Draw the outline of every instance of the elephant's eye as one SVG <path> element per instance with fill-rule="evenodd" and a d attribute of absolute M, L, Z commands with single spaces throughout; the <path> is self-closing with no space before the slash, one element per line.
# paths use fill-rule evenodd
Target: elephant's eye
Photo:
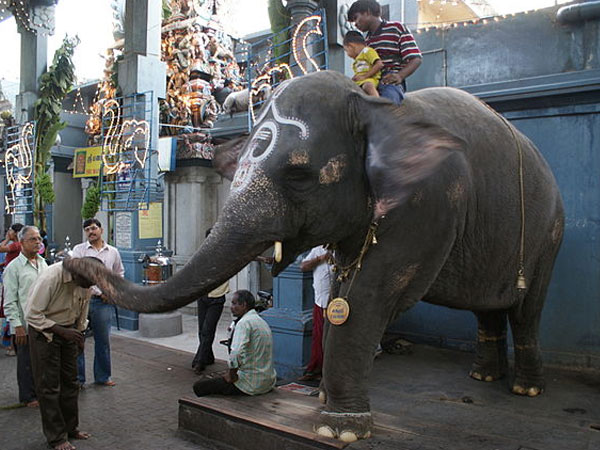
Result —
<path fill-rule="evenodd" d="M 255 132 L 249 145 L 248 154 L 251 160 L 256 162 L 265 158 L 270 154 L 274 147 L 277 135 L 277 128 L 275 124 L 271 122 L 265 122 Z"/>
<path fill-rule="evenodd" d="M 309 166 L 291 166 L 293 167 L 288 167 L 285 173 L 286 186 L 295 191 L 300 191 L 300 192 L 308 190 L 318 185 L 315 177 Z"/>

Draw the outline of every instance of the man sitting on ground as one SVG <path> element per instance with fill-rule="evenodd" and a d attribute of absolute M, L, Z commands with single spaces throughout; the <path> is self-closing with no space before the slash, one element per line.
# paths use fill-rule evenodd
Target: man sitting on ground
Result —
<path fill-rule="evenodd" d="M 238 319 L 232 339 L 231 352 L 229 358 L 229 370 L 223 377 L 197 381 L 193 388 L 197 396 L 203 396 L 212 394 L 235 395 L 254 395 L 263 394 L 273 389 L 276 381 L 276 373 L 273 366 L 273 343 L 271 331 L 268 325 L 254 309 L 255 299 L 249 291 L 239 290 L 233 294 L 231 309 L 232 314 Z"/>

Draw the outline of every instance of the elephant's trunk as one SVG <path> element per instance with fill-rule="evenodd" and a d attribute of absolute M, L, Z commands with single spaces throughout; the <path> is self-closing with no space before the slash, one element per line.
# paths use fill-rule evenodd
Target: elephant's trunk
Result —
<path fill-rule="evenodd" d="M 209 292 L 236 274 L 257 256 L 272 245 L 273 241 L 257 240 L 265 234 L 241 228 L 241 232 L 230 231 L 235 228 L 228 223 L 224 225 L 216 224 L 211 233 L 188 263 L 163 284 L 150 287 L 137 285 L 119 277 L 109 270 L 82 259 L 68 259 L 63 262 L 65 268 L 94 282 L 101 290 L 108 301 L 126 309 L 145 313 L 170 311 L 184 306 Z"/>

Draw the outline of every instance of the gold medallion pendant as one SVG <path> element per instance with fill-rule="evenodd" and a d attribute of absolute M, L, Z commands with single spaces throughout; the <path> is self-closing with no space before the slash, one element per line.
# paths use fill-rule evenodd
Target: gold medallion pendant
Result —
<path fill-rule="evenodd" d="M 340 325 L 346 322 L 349 315 L 350 309 L 348 302 L 343 298 L 339 297 L 330 301 L 330 302 L 327 308 L 327 317 L 330 323 L 334 325 Z"/>

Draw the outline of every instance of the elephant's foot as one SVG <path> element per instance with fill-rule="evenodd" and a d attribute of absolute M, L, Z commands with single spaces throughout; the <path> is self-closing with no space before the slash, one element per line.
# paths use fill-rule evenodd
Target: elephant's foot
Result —
<path fill-rule="evenodd" d="M 485 366 L 477 362 L 475 362 L 472 366 L 469 376 L 474 379 L 481 381 L 490 382 L 495 381 L 502 378 L 506 376 L 506 367 L 502 367 L 497 364 L 491 364 Z"/>
<path fill-rule="evenodd" d="M 478 338 L 477 351 L 477 357 L 472 366 L 469 376 L 472 378 L 480 381 L 491 382 L 505 377 L 508 369 L 508 364 L 506 354 L 506 338 L 502 336 L 498 338 L 490 337 L 484 337 L 480 331 Z"/>
<path fill-rule="evenodd" d="M 539 348 L 535 345 L 526 346 L 522 345 L 515 345 L 515 376 L 511 389 L 514 394 L 532 397 L 535 397 L 544 392 L 545 386 L 545 381 L 543 375 L 541 358 L 539 354 Z"/>
<path fill-rule="evenodd" d="M 358 413 L 349 413 L 321 411 L 321 424 L 316 426 L 316 432 L 321 436 L 332 438 L 337 438 L 344 442 L 350 443 L 360 439 L 365 439 L 371 437 L 372 418 L 370 412 Z"/>
<path fill-rule="evenodd" d="M 545 387 L 545 383 L 540 373 L 534 376 L 525 376 L 517 374 L 513 383 L 511 390 L 514 394 L 520 395 L 524 396 L 535 397 L 539 395 L 544 392 Z"/>

